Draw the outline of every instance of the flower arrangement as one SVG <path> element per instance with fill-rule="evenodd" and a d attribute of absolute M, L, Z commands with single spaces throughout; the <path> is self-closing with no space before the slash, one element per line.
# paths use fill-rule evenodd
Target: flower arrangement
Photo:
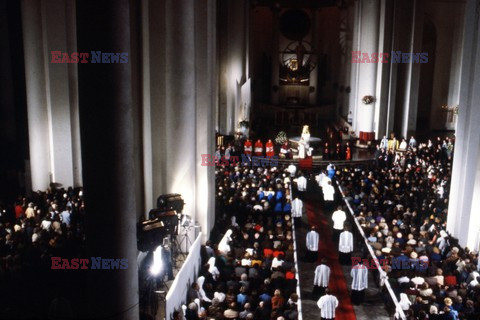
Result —
<path fill-rule="evenodd" d="M 287 136 L 285 132 L 284 131 L 280 131 L 277 135 L 275 139 L 275 142 L 280 145 L 286 142 L 284 141 L 287 141 Z"/>
<path fill-rule="evenodd" d="M 374 101 L 374 97 L 372 96 L 364 96 L 362 99 L 363 104 L 367 105 L 373 103 Z"/>

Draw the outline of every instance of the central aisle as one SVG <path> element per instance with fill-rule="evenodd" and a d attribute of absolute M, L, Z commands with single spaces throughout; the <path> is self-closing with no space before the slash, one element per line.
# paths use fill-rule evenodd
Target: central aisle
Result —
<path fill-rule="evenodd" d="M 336 319 L 341 320 L 355 320 L 356 318 L 353 306 L 350 299 L 350 296 L 341 265 L 338 260 L 338 252 L 333 242 L 329 225 L 326 217 L 319 201 L 306 200 L 305 202 L 307 214 L 307 218 L 310 225 L 315 225 L 320 235 L 317 265 L 322 258 L 326 258 L 331 269 L 331 274 L 329 283 L 329 287 L 332 291 L 332 293 L 339 301 L 339 305 L 336 311 Z"/>

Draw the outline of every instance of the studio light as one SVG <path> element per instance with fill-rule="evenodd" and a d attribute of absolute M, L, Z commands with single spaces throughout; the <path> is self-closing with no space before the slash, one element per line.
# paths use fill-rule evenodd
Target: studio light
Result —
<path fill-rule="evenodd" d="M 153 263 L 150 268 L 150 273 L 155 276 L 161 273 L 163 267 L 162 256 L 162 250 L 163 250 L 162 246 L 158 246 L 154 252 L 153 253 Z"/>

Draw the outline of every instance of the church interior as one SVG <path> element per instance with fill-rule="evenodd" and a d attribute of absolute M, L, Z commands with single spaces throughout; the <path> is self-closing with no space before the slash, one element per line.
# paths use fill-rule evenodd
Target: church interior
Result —
<path fill-rule="evenodd" d="M 0 319 L 189 319 L 299 320 L 312 318 L 349 320 L 480 319 L 480 183 L 480 0 L 136 0 L 0 0 L 0 149 L 6 151 L 0 158 Z"/>

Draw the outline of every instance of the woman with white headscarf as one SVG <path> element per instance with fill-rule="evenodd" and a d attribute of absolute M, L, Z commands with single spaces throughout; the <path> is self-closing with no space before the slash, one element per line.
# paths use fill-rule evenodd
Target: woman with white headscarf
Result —
<path fill-rule="evenodd" d="M 228 229 L 225 234 L 223 238 L 221 240 L 218 246 L 218 251 L 219 249 L 220 253 L 225 254 L 229 253 L 231 249 L 230 248 L 229 243 L 232 239 L 231 240 L 232 230 L 230 229 Z"/>
<path fill-rule="evenodd" d="M 205 281 L 205 277 L 204 276 L 200 276 L 197 280 L 197 283 L 199 287 L 199 293 L 201 300 L 202 301 L 206 302 L 211 303 L 211 299 L 210 299 L 207 297 L 205 292 L 203 288 L 203 285 Z"/>
<path fill-rule="evenodd" d="M 211 257 L 208 261 L 209 268 L 208 270 L 209 272 L 212 276 L 215 281 L 217 281 L 220 275 L 218 268 L 215 265 L 216 259 L 215 257 Z"/>
<path fill-rule="evenodd" d="M 405 293 L 401 293 L 400 295 L 400 299 L 399 304 L 401 306 L 402 310 L 406 311 L 409 310 L 411 304 L 412 304 L 408 297 Z"/>

